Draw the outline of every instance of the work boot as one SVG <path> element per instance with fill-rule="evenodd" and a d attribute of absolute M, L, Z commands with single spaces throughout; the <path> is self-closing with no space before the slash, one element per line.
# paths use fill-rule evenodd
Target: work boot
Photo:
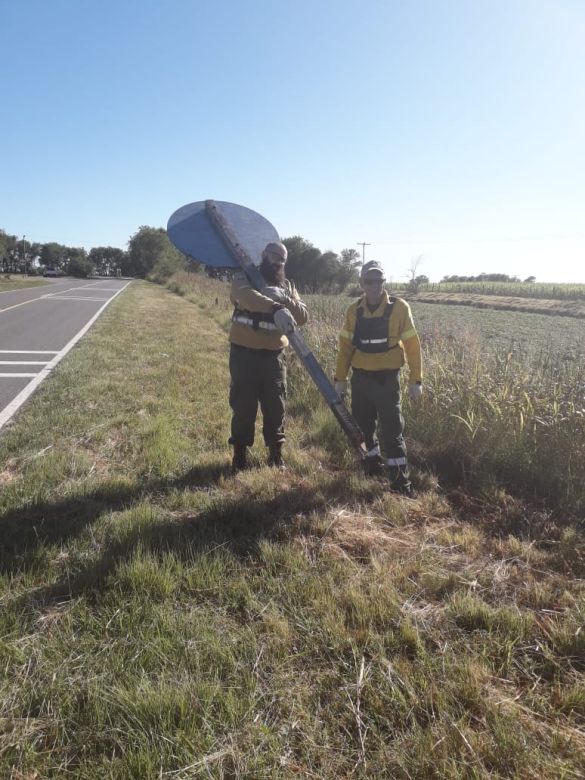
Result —
<path fill-rule="evenodd" d="M 244 445 L 234 445 L 233 449 L 232 468 L 232 472 L 236 473 L 239 471 L 244 470 L 248 468 L 247 453 L 247 447 Z"/>
<path fill-rule="evenodd" d="M 363 465 L 366 476 L 378 476 L 382 474 L 385 464 L 384 460 L 379 453 L 373 455 L 368 455 L 364 458 Z"/>
<path fill-rule="evenodd" d="M 390 489 L 394 492 L 396 492 L 410 498 L 414 497 L 414 492 L 410 480 L 407 466 L 390 466 Z"/>
<path fill-rule="evenodd" d="M 286 467 L 282 455 L 282 443 L 277 443 L 269 446 L 268 463 L 269 466 L 281 469 L 285 469 Z"/>

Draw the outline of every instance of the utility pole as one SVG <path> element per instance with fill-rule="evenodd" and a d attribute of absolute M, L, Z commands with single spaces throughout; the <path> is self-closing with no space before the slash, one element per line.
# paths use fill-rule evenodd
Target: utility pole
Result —
<path fill-rule="evenodd" d="M 22 247 L 23 269 L 23 275 L 26 276 L 27 274 L 26 263 L 25 244 L 25 240 L 26 236 L 24 235 L 23 234 L 22 243 Z"/>
<path fill-rule="evenodd" d="M 362 268 L 363 268 L 365 261 L 365 246 L 367 246 L 371 245 L 371 243 L 365 242 L 357 242 L 357 246 L 358 245 L 362 246 Z"/>

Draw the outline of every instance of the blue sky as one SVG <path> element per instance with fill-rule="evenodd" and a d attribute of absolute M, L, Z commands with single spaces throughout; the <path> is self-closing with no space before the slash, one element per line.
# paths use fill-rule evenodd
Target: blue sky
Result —
<path fill-rule="evenodd" d="M 396 282 L 405 278 L 414 257 L 423 256 L 418 270 L 436 281 L 444 275 L 497 271 L 540 280 L 585 282 L 585 3 L 581 0 L 385 0 L 240 0 L 100 0 L 0 0 L 0 86 L 2 90 L 0 228 L 33 240 L 79 246 L 124 245 L 140 225 L 165 226 L 170 213 L 186 203 L 211 198 L 236 202 L 263 213 L 284 237 L 298 233 L 322 249 L 338 250 L 366 240 L 366 259 L 379 259 Z"/>

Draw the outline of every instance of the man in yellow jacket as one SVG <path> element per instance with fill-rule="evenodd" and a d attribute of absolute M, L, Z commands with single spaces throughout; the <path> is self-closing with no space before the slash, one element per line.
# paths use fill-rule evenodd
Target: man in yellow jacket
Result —
<path fill-rule="evenodd" d="M 233 447 L 232 469 L 236 471 L 247 468 L 247 448 L 253 445 L 258 404 L 261 408 L 263 417 L 263 437 L 268 450 L 268 461 L 271 466 L 283 467 L 282 446 L 285 440 L 284 426 L 286 393 L 286 366 L 284 349 L 288 346 L 287 333 L 292 326 L 305 324 L 307 320 L 307 308 L 300 298 L 293 283 L 285 277 L 286 246 L 279 242 L 271 242 L 264 249 L 259 269 L 267 284 L 262 293 L 254 289 L 243 272 L 237 273 L 233 280 L 230 297 L 234 307 L 229 339 L 231 344 L 229 365 L 231 380 L 229 400 L 232 411 L 231 435 L 229 442 Z"/>
<path fill-rule="evenodd" d="M 366 468 L 369 474 L 380 474 L 384 466 L 388 466 L 390 471 L 391 488 L 406 495 L 412 495 L 407 460 L 407 452 L 403 436 L 404 420 L 402 415 L 399 372 L 407 359 L 410 374 L 409 395 L 412 400 L 419 400 L 422 394 L 422 363 L 420 342 L 413 321 L 410 308 L 407 302 L 399 298 L 390 297 L 384 288 L 385 277 L 383 267 L 377 261 L 370 261 L 363 266 L 359 281 L 365 294 L 349 307 L 339 339 L 335 378 L 335 388 L 343 398 L 347 392 L 347 377 L 351 366 L 352 413 L 365 436 L 368 453 Z M 378 421 L 385 458 L 382 458 L 376 432 Z"/>

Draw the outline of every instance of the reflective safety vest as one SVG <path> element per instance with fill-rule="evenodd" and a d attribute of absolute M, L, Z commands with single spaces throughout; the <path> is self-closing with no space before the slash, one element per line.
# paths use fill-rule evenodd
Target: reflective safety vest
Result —
<path fill-rule="evenodd" d="M 274 324 L 273 313 L 263 313 L 246 311 L 235 307 L 232 317 L 232 322 L 242 324 L 250 327 L 254 330 L 262 329 L 272 331 L 278 330 L 277 326 Z"/>
<path fill-rule="evenodd" d="M 364 318 L 364 306 L 359 306 L 356 311 L 356 323 L 352 341 L 354 347 L 362 352 L 371 354 L 387 352 L 399 346 L 398 343 L 390 345 L 389 331 L 389 321 L 396 298 L 389 298 L 390 302 L 386 306 L 382 315 L 378 317 Z"/>

